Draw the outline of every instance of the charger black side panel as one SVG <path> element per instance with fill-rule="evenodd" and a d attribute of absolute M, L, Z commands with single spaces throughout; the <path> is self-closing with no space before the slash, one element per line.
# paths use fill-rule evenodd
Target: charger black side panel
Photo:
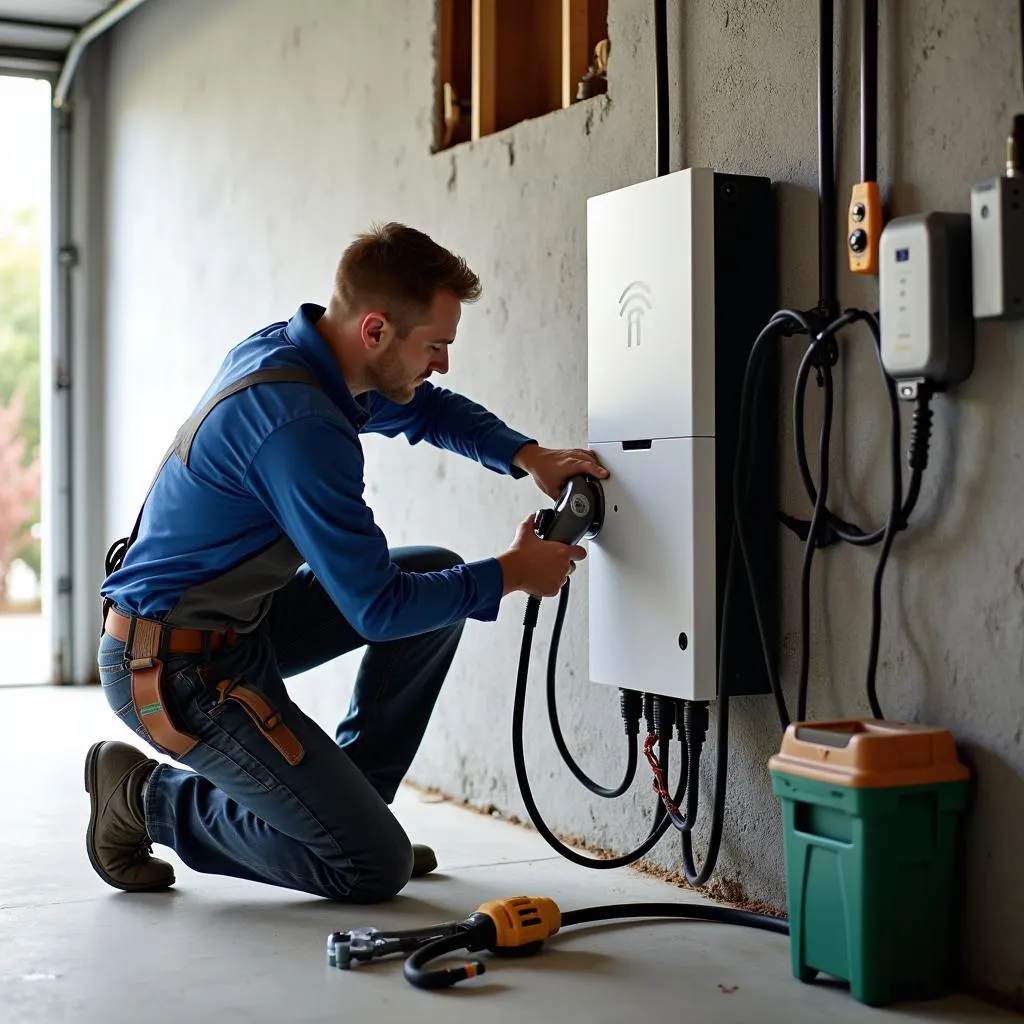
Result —
<path fill-rule="evenodd" d="M 768 178 L 715 173 L 716 468 L 716 534 L 718 632 L 720 641 L 730 541 L 733 527 L 733 472 L 740 429 L 747 430 L 752 450 L 752 473 L 749 504 L 743 516 L 772 658 L 777 658 L 778 608 L 778 369 L 777 342 L 772 341 L 765 358 L 751 423 L 740 424 L 738 418 L 745 371 L 753 343 L 778 307 L 777 231 L 775 197 Z M 770 693 L 770 688 L 749 586 L 738 549 L 728 643 L 724 653 L 729 692 L 734 695 Z"/>

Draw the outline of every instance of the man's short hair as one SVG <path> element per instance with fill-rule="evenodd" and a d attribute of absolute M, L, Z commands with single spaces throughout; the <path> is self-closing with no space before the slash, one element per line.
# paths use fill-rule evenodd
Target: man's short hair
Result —
<path fill-rule="evenodd" d="M 394 321 L 401 336 L 426 319 L 436 292 L 447 289 L 463 302 L 474 302 L 481 294 L 481 281 L 463 259 L 435 242 L 423 232 L 396 222 L 372 225 L 368 231 L 358 235 L 343 253 L 336 270 L 330 307 L 344 318 L 363 310 L 378 309 Z"/>

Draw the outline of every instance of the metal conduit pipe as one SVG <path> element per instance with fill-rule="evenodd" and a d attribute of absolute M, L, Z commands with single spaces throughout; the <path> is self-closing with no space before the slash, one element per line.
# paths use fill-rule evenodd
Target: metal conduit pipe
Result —
<path fill-rule="evenodd" d="M 87 46 L 96 38 L 111 28 L 142 4 L 146 0 L 119 0 L 81 28 L 72 43 L 65 58 L 53 96 L 54 107 L 58 109 L 65 107 L 73 78 L 79 62 Z"/>

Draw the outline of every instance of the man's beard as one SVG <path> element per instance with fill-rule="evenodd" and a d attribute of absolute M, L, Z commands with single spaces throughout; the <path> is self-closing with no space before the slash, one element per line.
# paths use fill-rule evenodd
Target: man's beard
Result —
<path fill-rule="evenodd" d="M 414 396 L 416 381 L 410 380 L 396 351 L 389 349 L 383 353 L 381 357 L 375 364 L 368 366 L 366 372 L 373 389 L 387 399 L 398 404 L 408 404 Z"/>

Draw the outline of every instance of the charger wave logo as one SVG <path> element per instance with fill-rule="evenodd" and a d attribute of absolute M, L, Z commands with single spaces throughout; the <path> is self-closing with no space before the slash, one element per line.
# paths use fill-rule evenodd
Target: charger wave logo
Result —
<path fill-rule="evenodd" d="M 632 282 L 624 289 L 619 298 L 619 316 L 626 318 L 627 332 L 627 347 L 639 346 L 642 338 L 642 324 L 645 314 L 651 310 L 652 306 L 651 298 L 652 290 L 646 283 L 640 280 Z"/>

